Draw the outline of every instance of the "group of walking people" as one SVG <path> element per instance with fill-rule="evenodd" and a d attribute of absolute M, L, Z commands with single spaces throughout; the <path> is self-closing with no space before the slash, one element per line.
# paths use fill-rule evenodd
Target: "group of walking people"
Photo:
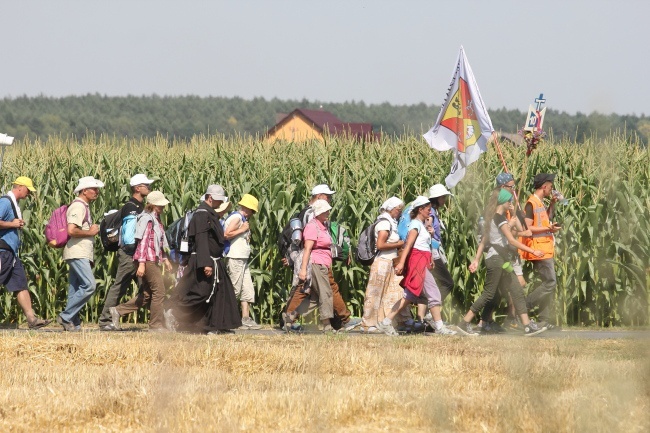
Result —
<path fill-rule="evenodd" d="M 472 322 L 477 314 L 481 316 L 480 329 L 486 332 L 500 332 L 503 328 L 493 320 L 493 314 L 500 303 L 502 294 L 509 299 L 511 327 L 520 326 L 525 335 L 534 335 L 554 327 L 550 319 L 555 283 L 553 260 L 553 236 L 561 227 L 552 223 L 554 174 L 540 174 L 534 178 L 535 191 L 527 201 L 524 212 L 515 212 L 514 179 L 509 173 L 501 173 L 485 209 L 485 224 L 475 259 L 468 266 L 475 273 L 484 253 L 487 272 L 484 290 L 456 326 L 443 322 L 441 309 L 446 297 L 453 293 L 454 285 L 442 242 L 445 226 L 439 215 L 451 194 L 442 184 L 431 186 L 428 196 L 419 196 L 408 205 L 395 196 L 382 202 L 374 227 L 375 253 L 370 270 L 361 319 L 352 317 L 332 273 L 334 243 L 328 226 L 334 191 L 324 184 L 313 187 L 309 201 L 295 218 L 300 235 L 282 253 L 283 264 L 293 269 L 292 284 L 282 316 L 282 327 L 289 332 L 300 330 L 299 317 L 318 308 L 322 332 L 359 328 L 362 332 L 398 335 L 398 331 L 417 332 L 428 328 L 440 335 L 478 335 Z M 243 194 L 236 211 L 229 212 L 231 204 L 222 185 L 208 185 L 198 207 L 188 218 L 185 251 L 177 271 L 178 280 L 168 296 L 162 270 L 172 273 L 169 244 L 160 216 L 170 202 L 161 191 L 150 191 L 154 180 L 141 173 L 130 178 L 131 198 L 118 210 L 120 223 L 117 273 L 113 284 L 107 290 L 98 325 L 103 332 L 121 330 L 121 318 L 146 307 L 150 309 L 149 328 L 152 332 L 185 331 L 203 333 L 225 333 L 237 329 L 259 329 L 260 325 L 251 317 L 250 304 L 255 303 L 255 292 L 248 263 L 251 251 L 249 221 L 258 211 L 258 200 L 250 194 Z M 55 318 L 65 331 L 74 332 L 81 330 L 80 311 L 97 290 L 93 270 L 95 237 L 100 233 L 100 226 L 93 223 L 89 206 L 97 199 L 104 184 L 92 176 L 80 178 L 74 192 L 76 197 L 65 213 L 68 240 L 61 255 L 70 268 L 66 307 Z M 11 191 L 0 198 L 0 283 L 15 294 L 32 330 L 45 326 L 51 321 L 36 316 L 32 308 L 24 269 L 19 258 L 20 230 L 24 224 L 18 202 L 36 191 L 31 179 L 21 176 L 13 182 Z M 522 259 L 531 261 L 542 282 L 525 297 L 522 267 Z M 134 281 L 139 284 L 136 296 L 120 304 Z M 538 307 L 539 322 L 534 322 L 527 314 Z M 551 196 L 551 205 L 547 208 L 542 200 Z"/>

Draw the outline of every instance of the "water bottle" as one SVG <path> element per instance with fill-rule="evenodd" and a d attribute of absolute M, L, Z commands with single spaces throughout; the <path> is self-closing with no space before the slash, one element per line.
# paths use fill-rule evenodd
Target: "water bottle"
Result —
<path fill-rule="evenodd" d="M 552 190 L 552 195 L 556 200 L 557 204 L 562 205 L 566 205 L 568 204 L 568 200 L 563 196 L 563 194 L 556 190 Z"/>

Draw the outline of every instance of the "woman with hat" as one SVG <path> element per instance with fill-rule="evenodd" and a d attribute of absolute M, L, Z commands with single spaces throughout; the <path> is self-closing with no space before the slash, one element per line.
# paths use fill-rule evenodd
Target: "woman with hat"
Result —
<path fill-rule="evenodd" d="M 403 289 L 398 285 L 401 278 L 395 274 L 393 259 L 398 258 L 398 250 L 403 247 L 404 241 L 400 240 L 397 230 L 398 220 L 404 207 L 403 201 L 396 197 L 391 197 L 381 205 L 374 229 L 375 231 L 376 247 L 377 253 L 369 271 L 369 279 L 365 294 L 362 323 L 363 330 L 370 333 L 380 332 L 376 324 L 383 320 L 390 312 L 393 306 L 399 301 L 403 294 Z M 400 314 L 399 322 L 405 322 L 412 317 L 405 308 Z"/>
<path fill-rule="evenodd" d="M 417 303 L 422 293 L 424 293 L 435 324 L 435 332 L 445 335 L 452 335 L 456 333 L 449 329 L 443 324 L 440 313 L 441 304 L 440 299 L 440 293 L 433 277 L 429 271 L 434 265 L 432 258 L 432 237 L 426 226 L 426 222 L 429 217 L 431 206 L 429 199 L 423 196 L 419 196 L 412 202 L 410 214 L 411 220 L 408 227 L 408 233 L 403 250 L 395 267 L 395 273 L 400 276 L 403 272 L 405 277 L 399 283 L 404 289 L 403 298 L 395 304 L 390 313 L 377 325 L 379 329 L 388 335 L 398 335 L 391 323 L 392 319 L 403 309 L 409 305 Z"/>
<path fill-rule="evenodd" d="M 229 249 L 226 255 L 226 267 L 234 288 L 235 294 L 241 305 L 242 317 L 242 325 L 239 329 L 258 329 L 262 328 L 250 316 L 249 304 L 254 303 L 255 299 L 255 292 L 248 262 L 251 250 L 250 245 L 251 233 L 248 220 L 258 211 L 258 200 L 250 194 L 244 194 L 239 203 L 239 209 L 228 216 L 224 223 L 224 237 L 230 242 Z"/>
<path fill-rule="evenodd" d="M 331 249 L 332 239 L 326 224 L 332 208 L 326 200 L 318 199 L 312 205 L 314 218 L 308 222 L 303 230 L 304 249 L 298 277 L 303 283 L 307 278 L 307 267 L 311 262 L 311 288 L 318 297 L 318 305 L 323 332 L 335 332 L 330 322 L 334 316 L 333 305 L 333 293 L 330 285 L 329 272 L 332 265 L 332 256 Z"/>
<path fill-rule="evenodd" d="M 458 326 L 461 332 L 466 335 L 479 335 L 470 323 L 473 319 L 496 295 L 498 288 L 506 288 L 510 294 L 516 313 L 521 319 L 526 336 L 535 335 L 546 330 L 546 327 L 540 327 L 528 317 L 523 290 L 512 270 L 511 262 L 513 253 L 508 247 L 511 246 L 537 256 L 543 256 L 543 252 L 528 247 L 515 239 L 510 226 L 506 217 L 506 212 L 515 210 L 512 203 L 513 194 L 506 189 L 501 189 L 496 197 L 493 195 L 486 208 L 484 216 L 486 222 L 483 234 L 484 243 L 487 248 L 486 257 L 487 274 L 483 291 L 480 296 L 472 305 Z"/>
<path fill-rule="evenodd" d="M 137 264 L 136 275 L 140 282 L 140 290 L 137 296 L 124 303 L 109 309 L 113 326 L 118 330 L 120 326 L 120 317 L 135 312 L 140 308 L 148 305 L 150 310 L 149 326 L 150 331 L 159 332 L 166 331 L 164 316 L 163 304 L 165 297 L 165 289 L 161 268 L 163 264 L 167 271 L 171 271 L 172 267 L 167 255 L 169 248 L 160 215 L 169 203 L 161 191 L 153 191 L 147 195 L 147 203 L 143 212 L 137 218 L 135 237 L 137 244 L 133 259 Z"/>

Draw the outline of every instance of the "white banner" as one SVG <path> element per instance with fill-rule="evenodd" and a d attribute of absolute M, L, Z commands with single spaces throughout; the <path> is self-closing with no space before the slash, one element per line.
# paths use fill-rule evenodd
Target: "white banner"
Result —
<path fill-rule="evenodd" d="M 463 47 L 461 46 L 449 89 L 435 125 L 423 136 L 432 149 L 440 151 L 445 151 L 453 149 L 455 154 L 450 173 L 445 179 L 446 187 L 453 188 L 465 175 L 466 167 L 476 161 L 483 152 L 487 151 L 487 144 L 494 132 L 490 118 L 482 99 L 472 71 L 465 55 Z"/>

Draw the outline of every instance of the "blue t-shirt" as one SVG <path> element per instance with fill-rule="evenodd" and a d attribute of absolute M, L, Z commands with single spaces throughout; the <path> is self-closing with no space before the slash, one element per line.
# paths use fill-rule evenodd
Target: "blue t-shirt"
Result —
<path fill-rule="evenodd" d="M 17 257 L 20 244 L 20 239 L 17 228 L 1 229 L 0 232 L 0 237 L 12 250 Z M 12 207 L 11 199 L 7 197 L 0 198 L 0 220 L 7 222 L 13 221 L 16 217 Z"/>

